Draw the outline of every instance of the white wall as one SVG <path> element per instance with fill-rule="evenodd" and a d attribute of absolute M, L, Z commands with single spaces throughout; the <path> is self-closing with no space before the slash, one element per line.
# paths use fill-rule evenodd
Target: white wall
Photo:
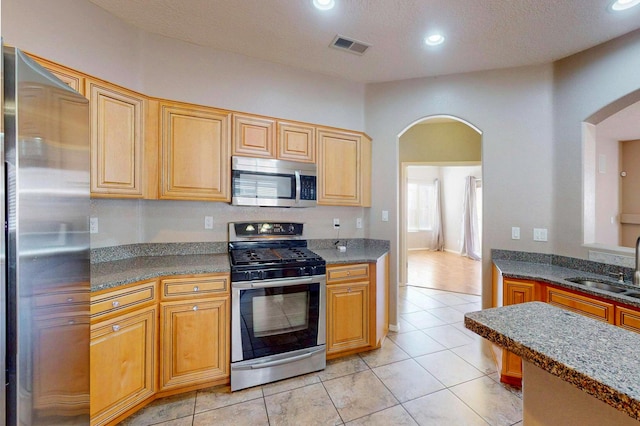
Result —
<path fill-rule="evenodd" d="M 364 121 L 364 85 L 332 77 L 311 73 L 226 52 L 218 51 L 140 31 L 119 20 L 86 0 L 3 0 L 2 34 L 6 43 L 79 70 L 152 96 L 361 131 L 365 130 Z M 302 220 L 308 224 L 305 230 L 309 238 L 333 238 L 337 236 L 331 224 L 334 217 L 341 218 L 341 238 L 361 238 L 367 236 L 368 215 L 366 209 L 343 207 L 318 207 L 302 211 L 295 209 L 251 209 L 232 207 L 224 203 L 179 202 L 175 201 L 92 200 L 92 215 L 99 218 L 99 234 L 92 234 L 92 247 L 144 242 L 227 241 L 226 223 L 238 219 Z M 214 230 L 204 231 L 204 215 L 214 215 Z M 356 217 L 364 217 L 364 229 L 355 229 Z"/>
<path fill-rule="evenodd" d="M 554 251 L 558 254 L 569 256 L 587 258 L 588 251 L 582 244 L 583 239 L 582 216 L 583 212 L 582 197 L 582 146 L 581 123 L 611 103 L 640 88 L 640 30 L 554 63 L 554 98 L 553 102 L 554 120 L 554 179 L 555 187 L 553 207 L 554 229 L 562 229 L 562 238 L 554 242 Z M 591 124 L 595 124 L 607 117 L 599 116 Z M 608 111 L 609 115 L 618 111 Z"/>
<path fill-rule="evenodd" d="M 600 134 L 598 127 L 596 125 L 596 166 L 595 175 L 596 179 L 595 192 L 596 223 L 595 224 L 595 242 L 602 244 L 615 246 L 619 245 L 620 231 L 619 216 L 620 212 L 619 181 L 619 141 Z M 614 218 L 613 224 L 611 218 Z"/>
<path fill-rule="evenodd" d="M 366 93 L 366 118 L 367 132 L 375 141 L 373 153 L 373 170 L 387 170 L 373 176 L 373 203 L 371 211 L 371 237 L 392 240 L 391 261 L 391 320 L 396 318 L 395 308 L 397 275 L 398 229 L 397 201 L 398 197 L 398 135 L 415 121 L 430 115 L 445 114 L 456 116 L 478 127 L 482 132 L 483 186 L 485 211 L 484 215 L 483 258 L 483 295 L 485 306 L 491 302 L 490 248 L 499 248 L 528 251 L 551 252 L 555 237 L 552 225 L 553 164 L 552 123 L 552 65 L 538 66 L 368 85 Z M 527 235 L 532 233 L 533 227 L 549 227 L 549 243 L 535 243 Z M 523 238 L 518 241 L 510 240 L 510 226 L 521 226 Z M 380 210 L 390 210 L 390 222 L 380 222 Z"/>

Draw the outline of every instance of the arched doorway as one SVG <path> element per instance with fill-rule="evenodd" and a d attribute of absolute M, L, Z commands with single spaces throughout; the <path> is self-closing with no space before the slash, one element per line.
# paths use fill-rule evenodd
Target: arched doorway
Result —
<path fill-rule="evenodd" d="M 479 296 L 482 292 L 482 265 L 478 260 L 481 255 L 482 205 L 482 132 L 472 124 L 455 116 L 438 115 L 425 117 L 411 124 L 398 136 L 399 150 L 400 189 L 399 206 L 400 285 L 421 287 Z M 476 227 L 463 227 L 465 212 L 471 213 L 466 218 L 475 217 Z M 476 200 L 475 209 L 470 209 L 469 201 Z M 433 244 L 438 233 L 440 237 L 440 244 Z M 475 243 L 468 237 L 475 232 Z M 470 256 L 466 257 L 461 256 L 461 251 Z M 440 194 L 434 194 L 439 188 Z"/>

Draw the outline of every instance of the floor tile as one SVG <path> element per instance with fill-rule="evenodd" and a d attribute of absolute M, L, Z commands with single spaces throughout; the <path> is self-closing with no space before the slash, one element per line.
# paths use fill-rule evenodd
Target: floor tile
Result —
<path fill-rule="evenodd" d="M 455 294 L 451 293 L 444 293 L 440 294 L 436 294 L 431 296 L 435 300 L 448 306 L 459 305 L 467 304 L 469 302 L 463 298 L 462 298 Z"/>
<path fill-rule="evenodd" d="M 133 415 L 124 420 L 120 425 L 127 426 L 145 426 L 175 420 L 184 417 L 193 415 L 196 395 L 196 391 L 160 399 L 153 402 Z"/>
<path fill-rule="evenodd" d="M 447 348 L 452 348 L 473 343 L 473 339 L 451 325 L 444 325 L 446 326 L 435 327 L 421 330 L 426 334 L 442 345 Z"/>
<path fill-rule="evenodd" d="M 209 426 L 213 425 L 220 426 L 234 426 L 241 425 L 264 426 L 269 425 L 264 399 L 260 398 L 200 413 L 194 416 L 193 426 Z"/>
<path fill-rule="evenodd" d="M 280 392 L 287 391 L 309 385 L 311 384 L 320 383 L 320 378 L 317 373 L 313 373 L 295 377 L 289 379 L 283 380 L 268 384 L 262 386 L 262 390 L 265 397 L 271 395 L 275 394 Z"/>
<path fill-rule="evenodd" d="M 487 424 L 481 417 L 448 390 L 447 389 L 427 395 L 417 399 L 404 403 L 403 406 L 417 422 L 420 425 L 430 426 L 435 425 L 465 425 L 472 426 L 479 425 L 486 426 Z"/>
<path fill-rule="evenodd" d="M 265 402 L 269 419 L 270 425 L 337 425 L 342 424 L 342 420 L 322 384 L 318 383 L 292 390 L 265 397 Z"/>
<path fill-rule="evenodd" d="M 372 414 L 347 423 L 346 424 L 350 426 L 387 426 L 391 425 L 396 426 L 413 426 L 417 424 L 406 410 L 400 404 L 395 406 Z"/>
<path fill-rule="evenodd" d="M 398 321 L 398 325 L 399 329 L 396 334 L 400 334 L 408 332 L 417 330 L 417 328 L 401 317 L 399 317 Z"/>
<path fill-rule="evenodd" d="M 496 372 L 496 365 L 493 356 L 491 343 L 485 339 L 481 341 L 475 341 L 471 344 L 458 347 L 451 349 L 451 351 L 476 368 L 486 374 L 491 374 Z"/>
<path fill-rule="evenodd" d="M 464 315 L 463 313 L 452 308 L 447 306 L 447 307 L 438 308 L 430 309 L 426 311 L 437 317 L 446 323 L 450 324 L 451 323 L 458 323 L 464 321 Z"/>
<path fill-rule="evenodd" d="M 439 390 L 443 389 L 444 385 L 413 359 L 398 362 L 375 368 L 372 370 L 376 375 L 393 394 L 399 402 L 403 402 L 420 397 Z"/>
<path fill-rule="evenodd" d="M 489 423 L 493 425 L 510 425 L 522 420 L 522 400 L 517 397 L 503 386 L 485 376 L 450 388 L 450 390 L 466 404 L 479 414 Z"/>
<path fill-rule="evenodd" d="M 390 407 L 398 404 L 397 400 L 378 378 L 370 370 L 324 382 L 324 385 L 341 417 L 346 422 L 359 418 Z"/>
<path fill-rule="evenodd" d="M 416 304 L 410 302 L 406 300 L 405 300 L 400 299 L 398 305 L 398 312 L 401 314 L 422 311 L 422 308 Z"/>
<path fill-rule="evenodd" d="M 447 387 L 453 386 L 482 376 L 485 374 L 450 351 L 442 351 L 435 353 L 426 355 L 415 358 L 418 363 Z"/>
<path fill-rule="evenodd" d="M 197 391 L 195 409 L 195 413 L 227 406 L 263 397 L 263 395 L 261 387 L 255 387 L 237 391 L 232 393 L 229 386 L 218 386 Z"/>
<path fill-rule="evenodd" d="M 425 311 L 421 310 L 421 311 L 412 313 L 402 314 L 401 318 L 405 320 L 411 324 L 418 329 L 438 326 L 447 324 L 445 322 L 433 315 Z"/>
<path fill-rule="evenodd" d="M 192 426 L 193 422 L 193 416 L 186 416 L 188 417 L 183 417 L 178 419 L 172 420 L 165 422 L 154 424 L 154 426 Z"/>
<path fill-rule="evenodd" d="M 359 354 L 362 360 L 367 364 L 369 368 L 372 368 L 398 361 L 404 360 L 410 358 L 408 354 L 395 344 L 390 338 L 385 339 L 381 348 Z"/>
<path fill-rule="evenodd" d="M 473 302 L 471 303 L 466 303 L 459 305 L 452 305 L 451 307 L 454 309 L 463 313 L 474 312 L 482 310 L 482 306 L 481 302 Z"/>
<path fill-rule="evenodd" d="M 421 331 L 407 332 L 409 333 L 397 334 L 390 337 L 396 344 L 408 354 L 413 357 L 435 352 L 446 349 L 446 348 Z"/>
<path fill-rule="evenodd" d="M 422 309 L 428 309 L 442 307 L 446 306 L 444 303 L 440 302 L 435 299 L 431 297 L 426 297 L 418 301 L 414 301 L 412 300 L 411 302 L 416 304 Z"/>
<path fill-rule="evenodd" d="M 339 377 L 352 374 L 359 372 L 364 371 L 369 369 L 366 363 L 357 354 L 328 361 L 325 370 L 318 372 L 318 375 L 322 381 L 330 380 Z"/>

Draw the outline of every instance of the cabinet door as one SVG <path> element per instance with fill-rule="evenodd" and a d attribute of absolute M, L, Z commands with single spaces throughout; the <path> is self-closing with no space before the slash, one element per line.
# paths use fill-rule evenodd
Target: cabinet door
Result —
<path fill-rule="evenodd" d="M 587 296 L 564 290 L 559 289 L 549 286 L 546 291 L 547 298 L 547 302 L 554 305 L 612 324 L 615 322 L 614 311 L 614 304 L 603 301 Z"/>
<path fill-rule="evenodd" d="M 229 155 L 230 133 L 230 112 L 192 105 L 162 102 L 160 106 L 161 146 L 160 199 L 173 199 L 219 201 L 230 201 L 229 175 L 230 161 Z"/>
<path fill-rule="evenodd" d="M 143 96 L 119 87 L 103 82 L 86 79 L 86 96 L 90 99 L 91 121 L 91 192 L 93 197 L 127 198 L 143 198 L 142 179 L 143 163 L 142 157 L 144 136 L 143 119 L 146 101 Z"/>
<path fill-rule="evenodd" d="M 352 283 L 334 284 L 327 286 L 327 350 L 329 354 L 337 352 L 365 347 L 369 346 L 369 287 L 368 282 L 356 282 Z"/>
<path fill-rule="evenodd" d="M 530 281 L 515 280 L 504 278 L 504 306 L 509 305 L 533 301 L 535 300 L 535 283 Z"/>
<path fill-rule="evenodd" d="M 277 127 L 278 131 L 277 146 L 277 159 L 314 163 L 316 159 L 315 128 L 312 126 L 301 124 L 282 122 L 278 122 Z"/>
<path fill-rule="evenodd" d="M 155 375 L 157 322 L 157 306 L 150 307 L 94 324 L 91 328 L 90 359 L 91 363 L 90 382 L 91 425 L 100 425 L 108 423 L 139 403 L 152 396 L 156 390 Z"/>
<path fill-rule="evenodd" d="M 640 310 L 632 309 L 620 306 L 615 306 L 616 315 L 615 324 L 621 327 L 635 332 L 640 333 Z"/>
<path fill-rule="evenodd" d="M 230 337 L 229 296 L 210 299 L 199 299 L 187 301 L 167 302 L 161 303 L 161 370 L 160 377 L 162 390 L 199 384 L 228 377 L 229 370 Z"/>
<path fill-rule="evenodd" d="M 361 160 L 361 135 L 344 132 L 339 132 L 322 129 L 318 129 L 318 204 L 327 205 L 360 206 L 362 201 Z"/>
<path fill-rule="evenodd" d="M 275 121 L 270 119 L 246 115 L 233 114 L 233 155 L 256 157 L 275 158 L 275 145 L 274 141 L 275 127 Z"/>

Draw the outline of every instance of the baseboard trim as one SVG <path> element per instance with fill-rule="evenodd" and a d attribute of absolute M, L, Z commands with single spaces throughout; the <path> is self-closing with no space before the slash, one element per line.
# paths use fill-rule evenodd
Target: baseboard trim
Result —
<path fill-rule="evenodd" d="M 399 325 L 391 324 L 389 324 L 389 331 L 394 332 L 398 332 L 400 328 Z"/>

